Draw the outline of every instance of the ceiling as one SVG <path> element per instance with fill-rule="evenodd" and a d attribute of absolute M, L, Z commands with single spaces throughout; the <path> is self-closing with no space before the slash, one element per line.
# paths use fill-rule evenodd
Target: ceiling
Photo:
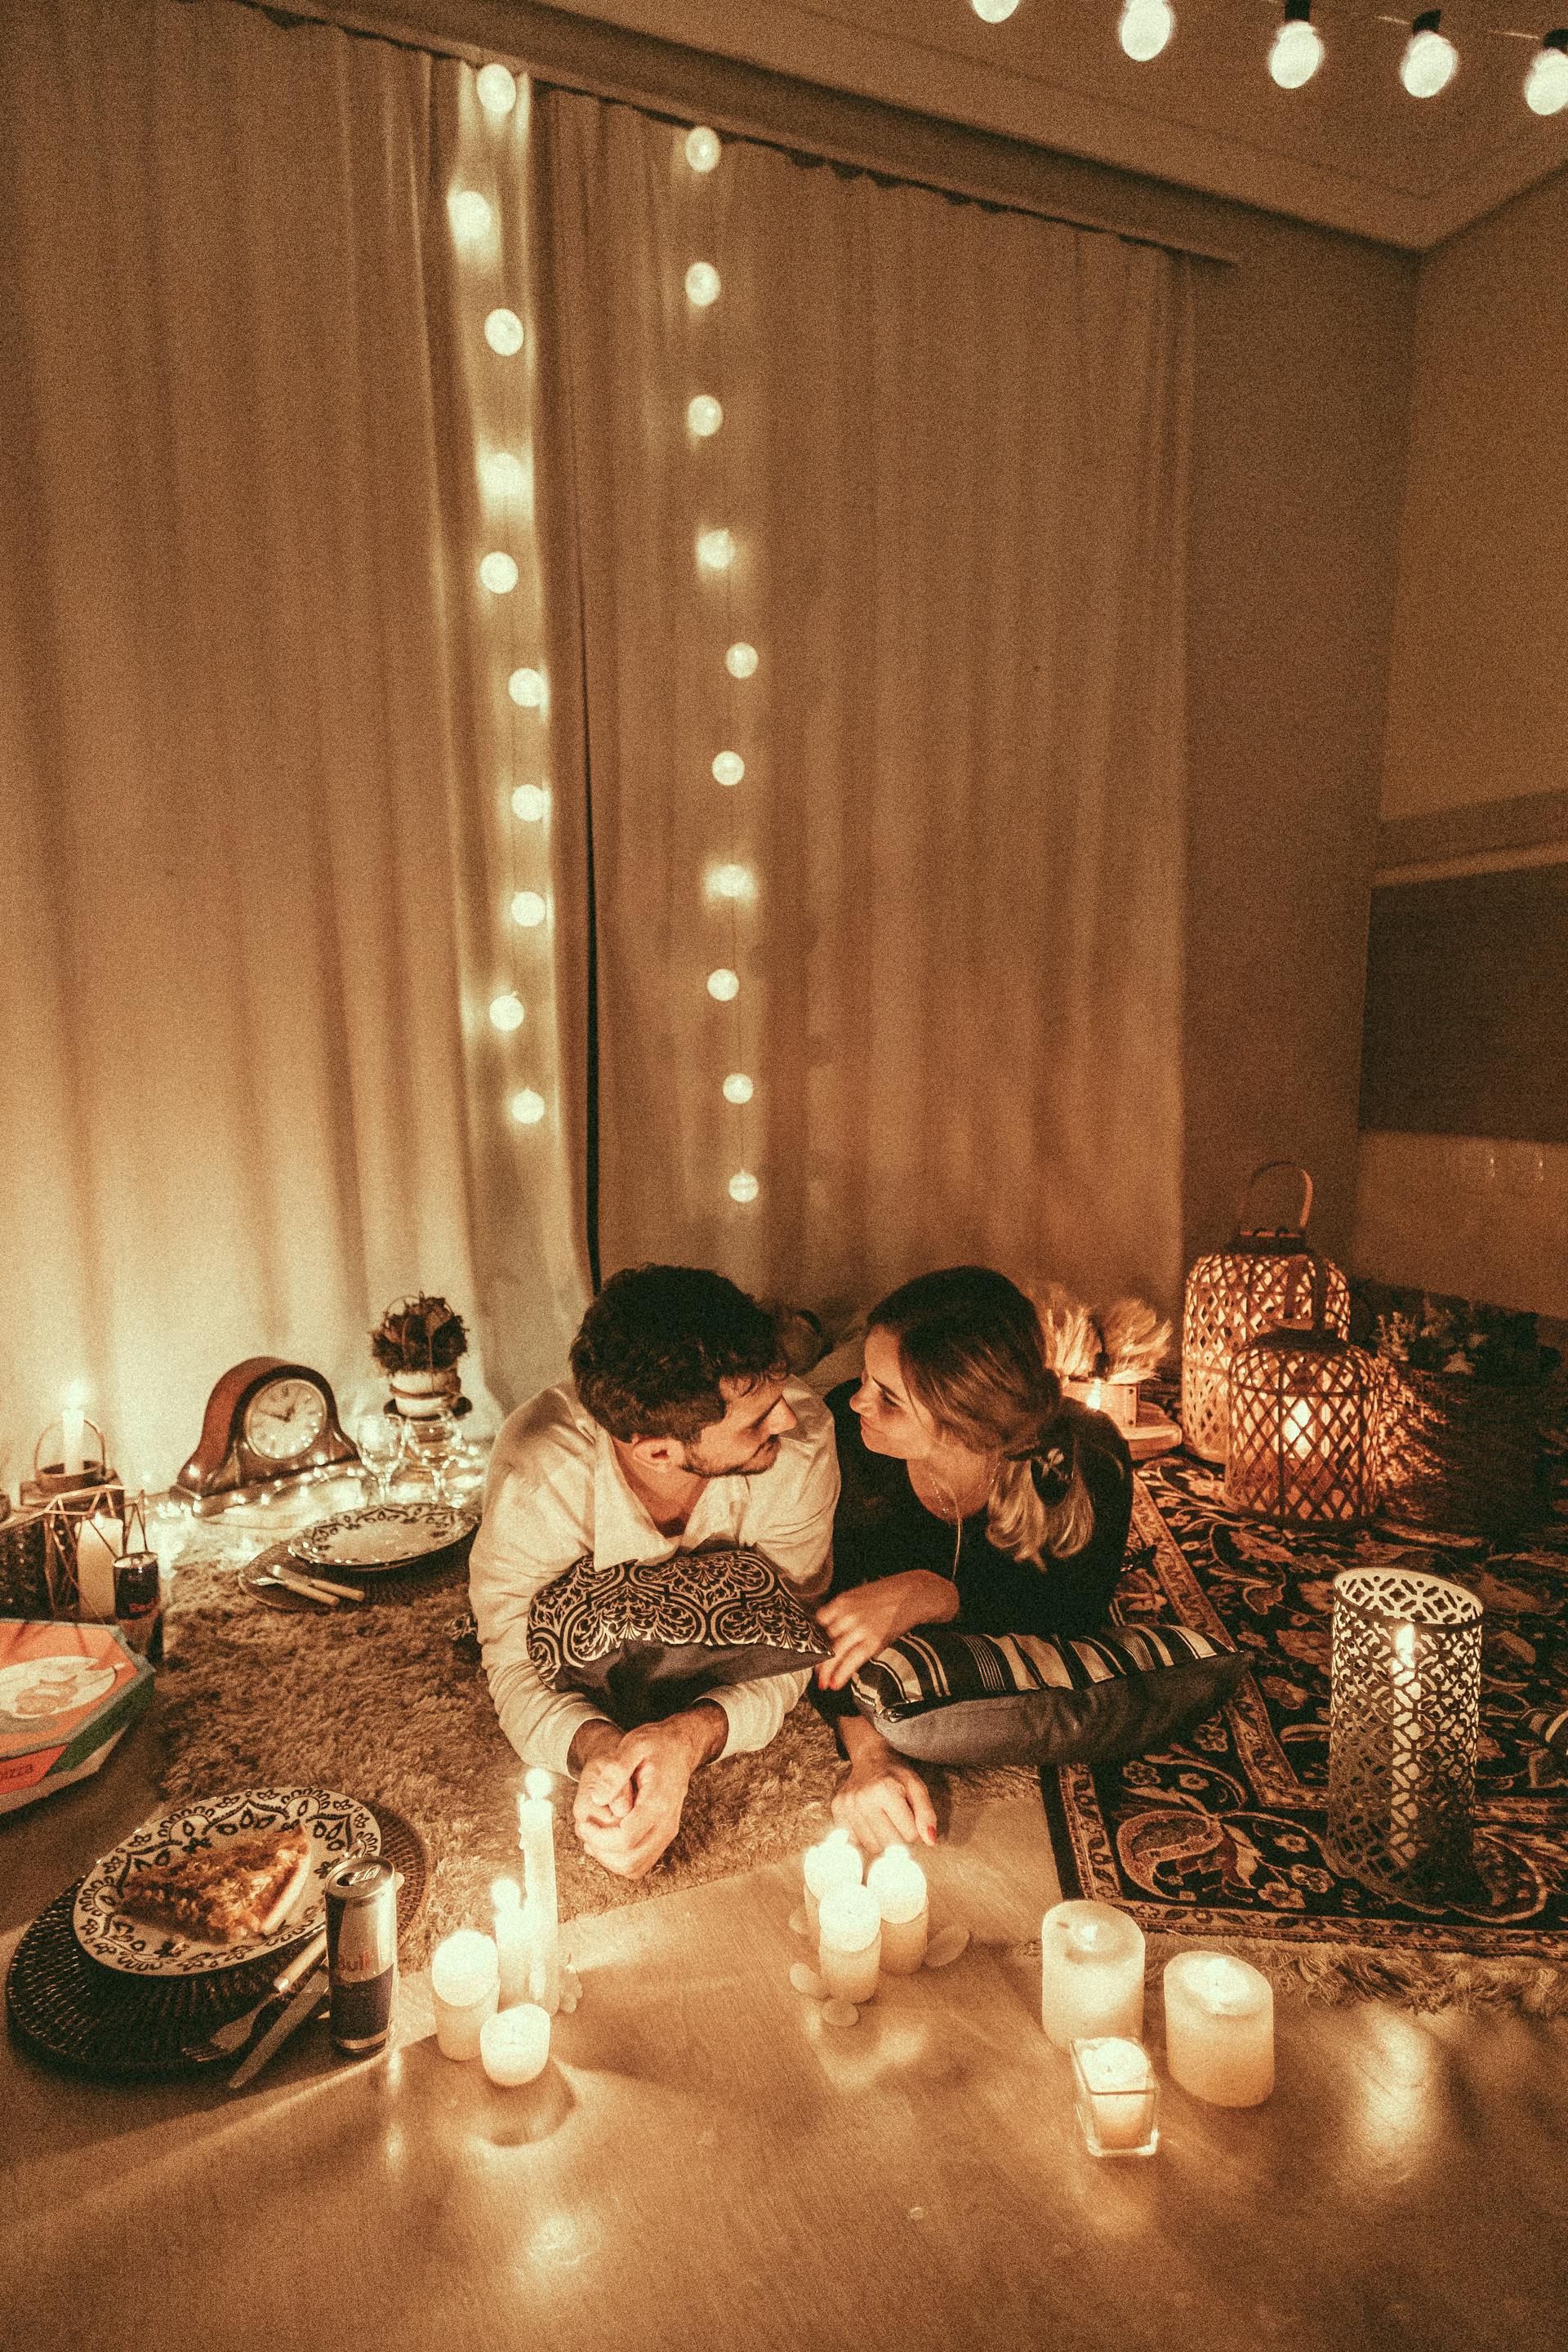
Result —
<path fill-rule="evenodd" d="M 557 7 L 857 94 L 1152 175 L 1308 221 L 1418 251 L 1437 243 L 1568 162 L 1568 110 L 1543 121 L 1524 107 L 1521 86 L 1541 35 L 1568 19 L 1568 0 L 1452 0 L 1442 26 L 1459 51 L 1459 72 L 1445 92 L 1426 101 L 1409 98 L 1396 69 L 1410 21 L 1362 0 L 1315 0 L 1313 16 L 1328 51 L 1319 74 L 1300 91 L 1281 92 L 1268 77 L 1265 61 L 1279 14 L 1278 0 L 1175 0 L 1177 34 L 1159 59 L 1139 66 L 1124 57 L 1115 37 L 1121 0 L 1023 0 L 1008 21 L 985 25 L 965 0 L 553 0 Z"/>

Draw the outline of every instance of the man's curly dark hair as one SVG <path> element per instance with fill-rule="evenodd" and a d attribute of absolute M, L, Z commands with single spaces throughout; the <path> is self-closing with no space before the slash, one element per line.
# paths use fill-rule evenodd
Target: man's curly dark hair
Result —
<path fill-rule="evenodd" d="M 721 1381 L 750 1383 L 784 1375 L 784 1360 L 775 1318 L 729 1279 L 710 1270 L 647 1264 L 618 1272 L 608 1279 L 585 1314 L 569 1358 L 579 1398 L 594 1419 L 616 1438 L 667 1437 L 689 1444 L 728 1409 Z"/>

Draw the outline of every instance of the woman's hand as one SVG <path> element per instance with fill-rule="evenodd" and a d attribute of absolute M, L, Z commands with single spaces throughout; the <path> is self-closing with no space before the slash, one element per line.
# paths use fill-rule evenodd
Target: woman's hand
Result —
<path fill-rule="evenodd" d="M 935 1810 L 922 1779 L 868 1724 L 858 1723 L 852 1746 L 847 1737 L 851 1769 L 831 1801 L 834 1822 L 846 1829 L 864 1852 L 878 1854 L 892 1843 L 934 1844 L 937 1836 Z"/>
<path fill-rule="evenodd" d="M 816 1611 L 816 1620 L 834 1644 L 834 1654 L 816 1669 L 818 1685 L 825 1689 L 843 1688 L 858 1667 L 902 1633 L 918 1625 L 944 1621 L 958 1613 L 957 1589 L 944 1578 L 924 1571 L 912 1571 L 872 1580 L 827 1601 Z"/>

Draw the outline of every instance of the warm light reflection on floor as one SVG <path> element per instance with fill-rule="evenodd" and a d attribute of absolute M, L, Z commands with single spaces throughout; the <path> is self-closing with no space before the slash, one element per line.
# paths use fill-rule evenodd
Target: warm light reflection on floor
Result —
<path fill-rule="evenodd" d="M 1357 2084 L 1358 2095 L 1349 2103 L 1349 2119 L 1368 2157 L 1385 2163 L 1412 2154 L 1418 2140 L 1432 2137 L 1436 2121 L 1441 2054 L 1420 2020 L 1405 2012 L 1379 2008 L 1367 2012 L 1364 2019 L 1365 2053 Z"/>

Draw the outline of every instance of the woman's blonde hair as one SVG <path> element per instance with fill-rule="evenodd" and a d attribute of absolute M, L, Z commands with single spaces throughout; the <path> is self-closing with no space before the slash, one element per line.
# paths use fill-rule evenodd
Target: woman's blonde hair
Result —
<path fill-rule="evenodd" d="M 1084 1549 L 1094 1528 L 1093 1505 L 1078 1463 L 1074 1430 L 1063 1413 L 1061 1383 L 1045 1360 L 1039 1318 L 1030 1299 L 1005 1276 L 984 1266 L 958 1266 L 918 1276 L 892 1292 L 869 1312 L 868 1327 L 885 1330 L 894 1339 L 909 1392 L 947 1437 L 977 1453 L 1001 1455 L 986 1504 L 988 1539 L 1011 1557 L 1044 1569 L 1049 1558 L 1068 1557 Z"/>

